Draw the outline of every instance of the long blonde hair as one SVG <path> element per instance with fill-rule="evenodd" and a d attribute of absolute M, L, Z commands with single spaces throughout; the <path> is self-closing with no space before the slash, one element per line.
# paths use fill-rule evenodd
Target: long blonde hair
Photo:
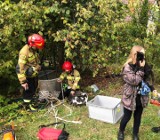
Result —
<path fill-rule="evenodd" d="M 133 46 L 130 52 L 129 56 L 127 60 L 124 64 L 124 66 L 129 63 L 132 63 L 133 64 L 136 58 L 135 56 L 137 53 L 138 52 L 142 51 L 144 48 L 141 46 L 140 46 L 136 45 L 138 46 Z"/>

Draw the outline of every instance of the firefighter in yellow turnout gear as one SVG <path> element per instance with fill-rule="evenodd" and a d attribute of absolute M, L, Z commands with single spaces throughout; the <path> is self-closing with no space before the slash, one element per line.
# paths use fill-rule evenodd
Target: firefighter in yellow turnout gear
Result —
<path fill-rule="evenodd" d="M 27 44 L 20 50 L 19 55 L 18 63 L 16 67 L 16 70 L 18 78 L 20 83 L 23 88 L 23 99 L 26 110 L 31 111 L 37 111 L 36 107 L 35 109 L 31 102 L 36 91 L 38 84 L 38 72 L 39 72 L 41 68 L 39 64 L 40 64 L 39 56 L 38 51 L 39 49 L 43 49 L 45 41 L 44 41 L 43 37 L 38 34 L 34 34 L 28 37 L 28 44 Z"/>
<path fill-rule="evenodd" d="M 67 84 L 68 84 L 67 88 L 64 92 L 64 98 L 66 97 L 70 98 L 71 96 L 75 94 L 76 90 L 79 90 L 80 88 L 79 84 L 80 78 L 81 80 L 80 73 L 77 71 L 79 70 L 73 69 L 73 64 L 69 61 L 65 61 L 62 66 L 62 68 L 64 71 L 60 76 L 58 79 L 58 82 L 62 82 L 65 79 L 67 79 Z M 62 100 L 63 98 L 63 96 L 61 92 L 58 98 L 58 99 Z"/>

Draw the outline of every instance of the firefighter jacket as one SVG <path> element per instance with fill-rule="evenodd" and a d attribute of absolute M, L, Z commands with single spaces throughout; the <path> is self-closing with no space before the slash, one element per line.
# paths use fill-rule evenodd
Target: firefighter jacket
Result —
<path fill-rule="evenodd" d="M 39 69 L 40 71 L 40 67 L 39 62 L 40 64 L 39 56 L 38 52 L 29 46 L 27 45 L 26 45 L 20 50 L 19 55 L 18 63 L 16 69 L 17 75 L 20 82 L 22 84 L 27 82 L 27 78 L 29 78 L 36 77 L 38 74 Z M 29 73 L 28 71 L 29 69 Z"/>
<path fill-rule="evenodd" d="M 59 78 L 62 80 L 64 80 L 64 78 L 66 78 L 68 83 L 68 86 L 71 87 L 72 90 L 75 90 L 80 88 L 80 85 L 79 87 L 78 83 L 81 78 L 79 72 L 75 69 L 70 73 L 63 72 L 62 74 L 61 74 Z"/>

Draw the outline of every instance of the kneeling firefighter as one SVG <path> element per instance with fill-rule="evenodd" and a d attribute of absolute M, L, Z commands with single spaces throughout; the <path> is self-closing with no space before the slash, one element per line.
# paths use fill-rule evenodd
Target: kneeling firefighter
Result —
<path fill-rule="evenodd" d="M 64 71 L 60 76 L 57 81 L 60 82 L 62 82 L 66 77 L 67 81 L 67 86 L 65 90 L 64 88 L 64 98 L 67 97 L 68 97 L 68 99 L 74 95 L 76 91 L 80 89 L 80 87 L 78 83 L 79 83 L 80 79 L 81 79 L 80 74 L 78 71 L 79 70 L 73 69 L 73 64 L 69 61 L 65 61 L 62 66 L 62 70 Z M 58 99 L 62 100 L 63 99 L 63 95 L 61 92 L 58 98 Z"/>
<path fill-rule="evenodd" d="M 40 62 L 38 51 L 43 49 L 44 47 L 45 41 L 43 37 L 41 35 L 37 34 L 34 34 L 28 37 L 28 44 L 27 44 L 20 50 L 19 55 L 18 63 L 16 67 L 16 72 L 20 83 L 23 88 L 23 98 L 25 109 L 32 112 L 37 110 L 32 103 L 33 95 L 34 97 L 38 84 L 38 73 L 41 69 L 40 64 L 39 66 Z"/>

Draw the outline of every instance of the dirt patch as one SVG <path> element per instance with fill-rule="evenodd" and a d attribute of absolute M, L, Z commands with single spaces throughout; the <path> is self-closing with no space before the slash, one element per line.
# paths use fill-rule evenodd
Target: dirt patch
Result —
<path fill-rule="evenodd" d="M 121 94 L 122 87 L 123 83 L 122 85 L 122 80 L 120 76 L 111 77 L 105 76 L 99 76 L 93 77 L 89 75 L 84 75 L 83 74 L 82 79 L 80 83 L 81 87 L 85 87 L 89 86 L 88 87 L 94 84 L 97 85 L 98 88 L 102 90 L 110 92 L 110 94 L 114 95 L 117 94 Z"/>

